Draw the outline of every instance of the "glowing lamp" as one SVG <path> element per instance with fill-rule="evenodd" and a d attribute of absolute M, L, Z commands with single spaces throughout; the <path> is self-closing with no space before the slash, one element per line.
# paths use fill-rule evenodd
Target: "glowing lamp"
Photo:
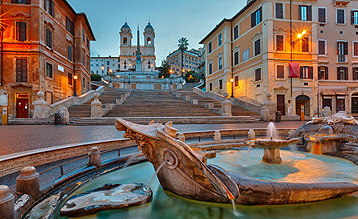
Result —
<path fill-rule="evenodd" d="M 297 35 L 297 38 L 300 39 L 302 38 L 302 34 L 301 33 Z"/>
<path fill-rule="evenodd" d="M 77 74 L 76 76 L 75 74 L 74 79 L 77 80 L 78 78 Z"/>
<path fill-rule="evenodd" d="M 302 35 L 305 35 L 307 33 L 306 30 L 303 30 Z"/>
<path fill-rule="evenodd" d="M 235 80 L 231 79 L 231 83 L 232 82 Z"/>

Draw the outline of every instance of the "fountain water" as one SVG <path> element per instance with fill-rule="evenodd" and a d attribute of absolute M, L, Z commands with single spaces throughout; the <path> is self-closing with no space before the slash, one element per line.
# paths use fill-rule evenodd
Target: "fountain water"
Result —
<path fill-rule="evenodd" d="M 159 167 L 156 171 L 155 173 L 151 179 L 148 185 L 151 186 L 153 182 L 153 181 L 157 175 L 158 173 L 167 162 L 168 161 L 164 161 Z"/>

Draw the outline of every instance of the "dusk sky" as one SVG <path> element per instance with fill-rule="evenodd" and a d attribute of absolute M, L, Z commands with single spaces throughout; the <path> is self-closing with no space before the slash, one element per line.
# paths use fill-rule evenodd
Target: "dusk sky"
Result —
<path fill-rule="evenodd" d="M 185 36 L 189 41 L 189 49 L 199 47 L 199 41 L 205 37 L 223 18 L 230 18 L 246 5 L 246 0 L 153 0 L 138 0 L 134 1 L 112 0 L 68 0 L 72 7 L 78 12 L 85 12 L 87 15 L 95 35 L 97 41 L 92 44 L 91 52 L 93 56 L 119 56 L 119 32 L 126 19 L 134 34 L 133 44 L 136 44 L 136 31 L 137 25 L 139 22 L 141 34 L 141 44 L 143 44 L 143 38 L 142 33 L 149 20 L 154 28 L 156 35 L 155 41 L 157 60 L 157 66 L 159 66 L 169 53 L 177 49 L 178 39 Z"/>

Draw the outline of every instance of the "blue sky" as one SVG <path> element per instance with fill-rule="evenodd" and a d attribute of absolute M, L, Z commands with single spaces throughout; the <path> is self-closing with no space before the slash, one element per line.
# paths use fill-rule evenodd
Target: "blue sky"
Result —
<path fill-rule="evenodd" d="M 141 33 L 142 33 L 150 18 L 151 23 L 155 30 L 156 36 L 155 40 L 157 60 L 157 66 L 159 66 L 169 53 L 177 49 L 178 39 L 185 36 L 189 41 L 189 48 L 198 48 L 200 40 L 206 36 L 223 18 L 230 18 L 246 5 L 246 0 L 146 0 L 126 0 L 67 0 L 77 12 L 85 12 L 87 15 L 95 35 L 97 41 L 92 43 L 92 55 L 111 56 L 119 56 L 119 31 L 126 20 L 135 34 L 133 41 L 136 45 L 136 27 L 139 22 Z M 143 38 L 141 34 L 141 44 L 143 44 Z"/>

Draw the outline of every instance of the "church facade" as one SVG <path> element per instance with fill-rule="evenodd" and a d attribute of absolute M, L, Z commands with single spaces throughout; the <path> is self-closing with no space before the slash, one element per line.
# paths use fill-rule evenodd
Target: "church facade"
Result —
<path fill-rule="evenodd" d="M 129 71 L 136 68 L 137 53 L 138 49 L 138 45 L 132 45 L 133 39 L 132 31 L 127 22 L 122 26 L 120 33 L 120 53 L 119 60 L 120 58 L 119 69 L 121 71 Z M 155 34 L 154 29 L 150 23 L 144 29 L 143 37 L 144 35 L 144 45 L 139 45 L 140 55 L 139 53 L 142 63 L 142 71 L 154 71 L 156 66 L 155 45 Z M 140 44 L 139 35 L 138 36 L 137 44 Z"/>

